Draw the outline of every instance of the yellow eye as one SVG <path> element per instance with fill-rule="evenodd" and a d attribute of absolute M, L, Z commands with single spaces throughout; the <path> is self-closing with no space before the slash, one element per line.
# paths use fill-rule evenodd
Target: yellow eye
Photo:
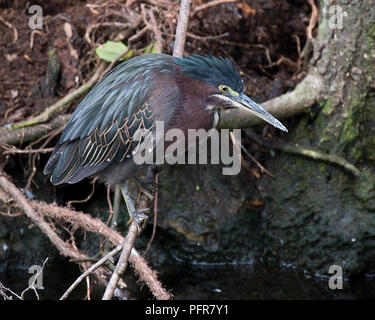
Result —
<path fill-rule="evenodd" d="M 224 85 L 220 85 L 219 88 L 219 90 L 223 93 L 229 93 L 234 96 L 239 96 L 239 93 L 235 91 L 231 88 L 228 86 Z"/>
<path fill-rule="evenodd" d="M 219 88 L 220 91 L 224 93 L 226 93 L 230 91 L 230 88 L 229 87 L 224 85 L 220 85 Z"/>

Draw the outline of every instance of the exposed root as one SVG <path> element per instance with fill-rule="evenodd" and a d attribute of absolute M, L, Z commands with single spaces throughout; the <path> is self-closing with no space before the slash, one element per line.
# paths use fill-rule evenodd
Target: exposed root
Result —
<path fill-rule="evenodd" d="M 11 29 L 12 29 L 13 33 L 13 45 L 18 39 L 18 32 L 16 28 L 10 23 L 7 21 L 1 16 L 0 17 L 0 22 L 2 23 L 7 27 Z"/>
<path fill-rule="evenodd" d="M 37 272 L 34 276 L 32 283 L 25 289 L 24 289 L 20 295 L 19 295 L 10 289 L 5 287 L 0 281 L 0 294 L 3 298 L 5 300 L 12 300 L 16 298 L 20 300 L 25 300 L 25 295 L 29 290 L 33 291 L 38 301 L 39 299 L 40 301 L 39 295 L 35 286 L 35 282 L 36 282 L 40 274 L 43 272 L 45 265 L 49 258 L 47 257 L 43 263 L 41 268 Z"/>
<path fill-rule="evenodd" d="M 89 267 L 86 271 L 79 276 L 74 282 L 65 292 L 61 297 L 60 300 L 65 300 L 74 289 L 83 279 L 87 277 L 98 268 L 101 266 L 118 253 L 122 250 L 122 246 L 120 245 L 108 253 L 97 262 Z"/>
<path fill-rule="evenodd" d="M 74 211 L 68 208 L 60 207 L 54 204 L 49 204 L 42 202 L 27 200 L 23 194 L 6 177 L 3 172 L 0 178 L 0 200 L 3 202 L 9 202 L 9 196 L 11 196 L 13 205 L 23 211 L 33 223 L 37 225 L 59 251 L 62 255 L 80 261 L 89 261 L 89 257 L 79 251 L 75 244 L 64 241 L 56 231 L 54 226 L 51 221 L 69 223 L 75 226 L 75 228 L 81 228 L 89 232 L 100 234 L 111 242 L 116 245 L 123 242 L 124 238 L 119 233 L 108 227 L 101 221 L 83 213 Z M 149 268 L 144 259 L 140 259 L 136 249 L 131 249 L 130 261 L 141 278 L 150 288 L 157 299 L 166 299 L 171 297 L 169 293 L 165 290 L 157 279 L 156 273 Z M 89 268 L 88 262 L 81 262 L 85 269 Z M 46 218 L 50 219 L 50 222 L 45 221 Z M 105 272 L 105 270 L 100 270 L 100 272 Z"/>
<path fill-rule="evenodd" d="M 49 204 L 28 200 L 3 174 L 0 178 L 0 199 L 10 208 L 8 212 L 0 212 L 3 216 L 14 217 L 25 213 L 48 237 L 61 254 L 76 261 L 80 261 L 80 265 L 85 271 L 65 294 L 62 298 L 67 296 L 79 282 L 86 278 L 87 284 L 87 295 L 89 299 L 91 285 L 87 276 L 94 272 L 100 279 L 102 274 L 109 278 L 110 271 L 104 264 L 126 246 L 124 254 L 128 259 L 120 261 L 112 284 L 107 289 L 113 291 L 121 274 L 122 265 L 128 261 L 134 266 L 135 271 L 148 286 L 157 299 L 170 299 L 171 295 L 166 291 L 158 280 L 155 272 L 148 267 L 144 259 L 132 247 L 136 234 L 131 226 L 127 242 L 121 235 L 101 221 L 79 212 Z M 175 31 L 178 5 L 171 1 L 160 1 L 152 0 L 140 5 L 133 0 L 129 0 L 125 3 L 118 1 L 108 1 L 98 4 L 90 4 L 86 5 L 96 17 L 87 27 L 84 38 L 90 48 L 78 70 L 78 74 L 87 74 L 86 69 L 91 70 L 97 58 L 92 52 L 97 43 L 102 43 L 103 39 L 124 40 L 135 51 L 144 49 L 144 39 L 155 39 L 157 52 L 166 52 L 171 46 Z M 56 114 L 89 89 L 109 71 L 127 51 L 117 57 L 107 68 L 104 62 L 100 63 L 94 75 L 83 85 L 52 105 L 39 115 L 30 119 L 16 123 L 8 129 L 0 128 L 0 144 L 6 159 L 13 154 L 29 154 L 27 171 L 28 177 L 26 188 L 30 188 L 40 154 L 53 151 L 47 145 L 61 131 L 69 116 L 56 116 Z M 188 0 L 181 3 L 173 55 L 183 57 L 186 36 L 192 39 L 192 48 L 199 46 L 206 41 L 215 41 L 224 45 L 238 46 L 243 48 L 263 50 L 268 65 L 260 66 L 263 72 L 272 76 L 267 68 L 284 65 L 300 70 L 304 49 L 301 53 L 301 40 L 296 36 L 299 59 L 297 63 L 284 56 L 273 62 L 271 58 L 270 49 L 261 44 L 238 43 L 222 39 L 229 36 L 228 32 L 213 35 L 201 34 L 198 28 L 187 32 L 190 5 L 192 1 Z M 314 74 L 310 74 L 294 91 L 265 103 L 264 106 L 277 117 L 286 117 L 297 113 L 312 105 L 320 97 L 321 79 Z M 103 242 L 108 240 L 117 247 L 92 266 L 92 259 L 79 250 L 74 234 L 78 228 L 87 231 L 103 235 Z M 224 127 L 246 127 L 257 123 L 258 119 L 250 119 L 231 114 L 227 118 L 224 113 L 220 123 Z M 238 2 L 236 0 L 216 0 L 193 7 L 190 18 L 202 11 L 222 4 Z M 312 32 L 317 22 L 317 11 L 314 0 L 308 0 L 312 10 L 309 26 L 306 31 L 308 39 L 312 38 Z M 39 39 L 35 35 L 45 36 L 37 30 L 30 33 L 30 49 L 37 45 Z M 138 205 L 139 211 L 149 206 L 150 200 L 142 193 Z M 115 216 L 119 206 L 112 207 L 109 188 L 107 198 L 109 205 L 110 217 Z M 243 152 L 256 163 L 261 172 L 270 173 L 243 148 Z M 17 29 L 0 17 L 0 21 L 13 30 L 15 43 L 18 37 Z M 157 217 L 157 193 L 154 205 L 154 220 Z M 65 230 L 68 236 L 68 240 L 62 238 L 59 230 Z M 147 250 L 155 235 L 156 222 L 154 221 L 154 228 Z M 87 199 L 67 203 L 88 201 L 95 189 L 94 183 L 92 191 Z M 11 146 L 29 144 L 24 150 Z M 31 63 L 35 63 L 26 53 L 23 58 Z M 250 170 L 255 176 L 259 175 L 258 170 Z M 111 33 L 110 28 L 116 29 L 116 33 Z M 121 21 L 113 21 L 114 19 L 119 17 Z M 122 242 L 125 246 L 117 246 Z M 101 34 L 104 29 L 105 35 Z"/>
<path fill-rule="evenodd" d="M 71 208 L 72 204 L 75 203 L 84 203 L 90 200 L 95 192 L 95 184 L 98 179 L 96 176 L 91 182 L 92 185 L 92 189 L 90 193 L 85 199 L 81 200 L 72 200 L 67 203 L 67 207 Z"/>
<path fill-rule="evenodd" d="M 50 148 L 32 149 L 20 149 L 13 147 L 7 147 L 3 146 L 4 149 L 3 154 L 3 155 L 12 154 L 26 154 L 45 153 L 49 153 L 53 151 L 54 149 L 55 148 Z"/>
<path fill-rule="evenodd" d="M 37 34 L 43 37 L 44 39 L 46 36 L 47 35 L 38 30 L 33 30 L 30 35 L 30 41 L 29 48 L 32 49 L 34 44 L 34 35 Z"/>
<path fill-rule="evenodd" d="M 233 3 L 239 1 L 237 0 L 214 0 L 212 1 L 211 1 L 201 5 L 194 8 L 191 14 L 191 18 L 192 17 L 198 12 L 205 10 L 214 6 L 215 6 L 228 3 Z"/>
<path fill-rule="evenodd" d="M 345 170 L 349 172 L 356 177 L 359 177 L 361 173 L 359 169 L 349 162 L 343 158 L 336 155 L 327 154 L 315 150 L 304 148 L 300 146 L 296 146 L 280 143 L 271 143 L 263 141 L 257 138 L 255 134 L 254 134 L 249 130 L 247 130 L 247 135 L 258 144 L 269 149 L 272 149 L 282 151 L 282 152 L 302 156 L 316 160 L 331 163 L 337 165 L 341 167 Z"/>
<path fill-rule="evenodd" d="M 318 21 L 319 15 L 319 13 L 316 5 L 315 4 L 315 0 L 308 0 L 308 2 L 311 7 L 311 14 L 308 27 L 306 29 L 307 38 L 309 39 L 313 39 L 312 33 Z"/>
<path fill-rule="evenodd" d="M 88 44 L 92 47 L 95 47 L 96 45 L 92 39 L 91 39 L 90 35 L 93 30 L 98 28 L 101 27 L 114 27 L 118 28 L 127 29 L 130 25 L 129 23 L 111 22 L 105 22 L 101 23 L 98 23 L 92 24 L 87 27 L 86 32 L 84 38 Z"/>
<path fill-rule="evenodd" d="M 148 11 L 147 9 L 148 14 L 150 17 L 150 24 L 149 28 L 151 28 L 152 29 L 155 36 L 156 42 L 156 51 L 157 53 L 161 53 L 163 48 L 163 41 L 159 27 L 154 14 L 154 11 L 149 9 Z"/>

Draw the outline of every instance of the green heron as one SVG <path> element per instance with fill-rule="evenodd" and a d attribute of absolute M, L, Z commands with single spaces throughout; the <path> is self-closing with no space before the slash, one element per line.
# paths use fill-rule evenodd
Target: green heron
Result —
<path fill-rule="evenodd" d="M 55 185 L 66 183 L 74 184 L 87 177 L 98 176 L 100 180 L 112 186 L 120 185 L 128 207 L 130 216 L 138 223 L 146 217 L 134 209 L 125 181 L 136 173 L 139 166 L 131 159 L 135 147 L 134 136 L 139 128 L 153 133 L 155 121 L 163 121 L 166 131 L 172 128 L 178 128 L 185 132 L 189 129 L 203 129 L 208 130 L 216 126 L 220 118 L 220 112 L 227 108 L 242 108 L 284 131 L 288 131 L 279 121 L 243 93 L 244 87 L 240 74 L 229 59 L 202 55 L 192 55 L 186 58 L 178 58 L 163 54 L 149 54 L 135 57 L 121 63 L 105 76 L 87 95 L 76 108 L 65 128 L 58 143 L 48 161 L 44 170 L 44 174 L 51 174 L 50 181 Z"/>

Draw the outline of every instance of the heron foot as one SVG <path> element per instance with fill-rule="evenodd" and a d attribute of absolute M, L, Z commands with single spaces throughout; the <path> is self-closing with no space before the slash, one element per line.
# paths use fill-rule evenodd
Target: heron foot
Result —
<path fill-rule="evenodd" d="M 134 221 L 136 222 L 138 226 L 140 226 L 144 227 L 146 222 L 149 217 L 145 214 L 142 213 L 138 211 L 137 211 L 130 214 L 130 218 L 128 222 L 128 226 L 129 225 Z M 142 211 L 145 210 L 144 208 Z"/>
<path fill-rule="evenodd" d="M 158 184 L 154 182 L 150 181 L 147 180 L 149 179 L 142 180 L 141 178 L 137 177 L 135 177 L 136 180 L 139 184 L 141 188 L 140 187 L 140 192 L 144 193 L 150 200 L 153 200 L 154 196 L 153 196 L 158 190 Z"/>
<path fill-rule="evenodd" d="M 149 212 L 150 210 L 148 209 L 136 210 L 133 199 L 132 198 L 125 184 L 125 182 L 121 188 L 121 192 L 125 201 L 127 208 L 129 213 L 130 219 L 128 224 L 131 224 L 134 220 L 140 230 L 141 226 L 144 227 L 146 222 L 148 218 L 148 216 L 142 212 Z"/>

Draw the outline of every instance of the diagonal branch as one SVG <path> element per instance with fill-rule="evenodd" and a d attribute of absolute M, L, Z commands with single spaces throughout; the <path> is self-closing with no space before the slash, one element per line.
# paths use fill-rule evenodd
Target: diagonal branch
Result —
<path fill-rule="evenodd" d="M 97 262 L 91 266 L 75 280 L 75 281 L 65 292 L 60 298 L 60 300 L 65 300 L 73 290 L 81 281 L 98 268 L 115 255 L 122 250 L 122 246 L 120 245 L 108 253 Z"/>
<path fill-rule="evenodd" d="M 10 129 L 17 129 L 45 122 L 49 120 L 51 116 L 78 97 L 90 89 L 96 82 L 99 78 L 105 68 L 106 63 L 102 61 L 99 65 L 96 71 L 92 77 L 84 84 L 77 89 L 71 92 L 51 106 L 49 107 L 43 112 L 37 116 L 30 119 L 13 124 Z"/>
<path fill-rule="evenodd" d="M 72 257 L 77 259 L 81 259 L 86 258 L 86 255 L 76 252 L 72 251 L 69 245 L 63 241 L 42 217 L 35 211 L 26 198 L 13 183 L 10 182 L 5 176 L 4 172 L 1 172 L 0 181 L 0 187 L 5 191 L 16 201 L 18 205 L 25 213 L 30 220 L 40 228 L 43 233 L 47 236 L 54 245 L 59 250 L 61 254 L 67 257 Z"/>
<path fill-rule="evenodd" d="M 181 2 L 179 14 L 177 27 L 176 30 L 176 35 L 173 53 L 173 56 L 182 58 L 185 46 L 186 37 L 189 19 L 190 9 L 192 0 L 182 0 Z"/>
<path fill-rule="evenodd" d="M 298 114 L 310 107 L 320 99 L 322 95 L 321 93 L 323 88 L 323 79 L 317 74 L 312 72 L 304 78 L 302 82 L 297 85 L 293 91 L 284 94 L 271 100 L 262 103 L 262 106 L 276 118 L 284 118 Z M 228 109 L 221 113 L 218 127 L 219 129 L 228 128 L 246 128 L 260 123 L 263 121 L 256 116 L 249 116 L 249 114 L 236 108 Z"/>

